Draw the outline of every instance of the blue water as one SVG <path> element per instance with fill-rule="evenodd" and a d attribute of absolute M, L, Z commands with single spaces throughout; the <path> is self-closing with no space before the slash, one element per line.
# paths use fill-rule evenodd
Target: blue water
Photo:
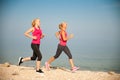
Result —
<path fill-rule="evenodd" d="M 115 56 L 114 58 L 113 54 L 109 54 L 109 55 L 104 53 L 104 55 L 102 54 L 99 55 L 94 53 L 94 54 L 89 53 L 89 54 L 78 53 L 73 53 L 74 52 L 76 51 L 73 50 L 72 52 L 73 58 L 74 62 L 76 66 L 80 67 L 81 70 L 85 70 L 98 71 L 113 71 L 119 73 L 120 73 L 120 58 Z M 33 56 L 32 55 L 32 50 L 29 48 L 30 49 L 26 48 L 23 50 L 22 48 L 21 51 L 18 49 L 14 50 L 16 51 L 10 50 L 4 51 L 1 53 L 0 54 L 0 63 L 9 62 L 12 64 L 17 65 L 18 60 L 20 56 L 23 57 Z M 54 66 L 60 66 L 70 69 L 70 67 L 69 62 L 67 57 L 64 53 L 64 51 L 59 58 L 55 60 L 52 64 Z M 45 61 L 46 61 L 52 56 L 56 53 L 55 52 L 56 48 L 55 50 L 50 49 L 50 50 L 45 49 L 47 50 L 41 50 L 43 56 L 41 64 L 41 66 L 44 66 Z M 25 62 L 21 65 L 24 66 L 35 66 L 35 61 L 31 61 L 27 62 Z M 49 51 L 49 53 L 46 52 Z"/>

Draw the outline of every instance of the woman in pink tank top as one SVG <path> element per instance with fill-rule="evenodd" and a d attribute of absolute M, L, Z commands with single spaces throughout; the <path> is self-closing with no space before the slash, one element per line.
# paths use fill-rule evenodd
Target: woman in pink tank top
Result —
<path fill-rule="evenodd" d="M 42 35 L 42 31 L 39 27 L 38 30 L 35 26 L 34 28 L 34 32 L 32 32 L 32 36 L 36 36 L 37 38 L 38 39 L 33 39 L 32 42 L 34 44 L 40 44 L 40 40 Z"/>
<path fill-rule="evenodd" d="M 59 38 L 60 42 L 59 44 L 63 46 L 66 46 L 67 42 L 67 40 L 64 40 L 62 35 L 62 31 L 59 31 L 59 36 L 60 34 Z M 67 34 L 64 30 L 65 37 L 67 37 Z"/>
<path fill-rule="evenodd" d="M 76 67 L 74 66 L 76 65 L 74 65 L 71 53 L 68 47 L 67 46 L 67 41 L 72 38 L 73 38 L 73 34 L 71 34 L 68 36 L 67 37 L 66 27 L 67 29 L 67 24 L 64 22 L 59 25 L 60 32 L 59 30 L 56 34 L 57 39 L 58 38 L 60 42 L 59 42 L 57 50 L 55 55 L 52 57 L 46 62 L 45 63 L 46 69 L 49 70 L 50 68 L 50 66 L 49 66 L 53 61 L 59 57 L 63 50 L 65 52 L 69 59 L 69 60 L 71 67 L 72 72 L 74 72 L 80 68 Z"/>
<path fill-rule="evenodd" d="M 36 64 L 36 72 L 42 73 L 44 72 L 40 69 L 40 65 L 42 57 L 41 51 L 39 50 L 40 42 L 40 41 L 44 36 L 42 33 L 42 31 L 40 27 L 40 20 L 38 19 L 34 19 L 32 22 L 32 27 L 25 32 L 25 36 L 26 36 L 32 39 L 31 46 L 31 47 L 33 51 L 33 56 L 32 57 L 28 57 L 24 58 L 20 57 L 19 60 L 18 65 L 19 65 L 24 62 L 26 61 L 35 60 L 37 59 Z M 32 35 L 29 34 L 32 33 Z"/>

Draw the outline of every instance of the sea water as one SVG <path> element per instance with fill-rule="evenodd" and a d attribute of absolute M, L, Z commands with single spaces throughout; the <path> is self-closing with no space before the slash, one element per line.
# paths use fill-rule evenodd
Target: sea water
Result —
<path fill-rule="evenodd" d="M 85 54 L 84 52 L 84 54 L 80 52 L 77 52 L 72 49 L 71 50 L 73 51 L 71 51 L 73 58 L 74 64 L 79 67 L 80 67 L 80 70 L 84 70 L 99 71 L 114 71 L 118 73 L 120 73 L 120 58 L 118 57 L 114 57 L 112 54 L 111 57 L 109 53 L 109 55 L 104 53 L 104 55 L 100 54 L 99 55 L 94 53 L 95 54 L 89 54 L 91 53 L 87 54 L 87 53 Z M 20 57 L 31 57 L 32 55 L 32 50 L 28 48 L 24 49 L 16 49 L 12 50 L 6 49 L 6 51 L 2 51 L 0 54 L 0 63 L 10 62 L 12 64 L 17 65 L 18 63 L 19 56 Z M 67 56 L 63 51 L 59 58 L 54 61 L 51 65 L 53 66 L 64 67 L 70 69 L 70 67 L 69 60 Z M 44 66 L 44 63 L 51 57 L 55 55 L 56 49 L 56 47 L 54 50 L 48 49 L 50 50 L 46 49 L 47 50 L 41 50 L 42 56 L 41 66 Z M 30 61 L 26 62 L 24 62 L 24 63 L 20 65 L 22 66 L 30 66 L 35 67 L 35 61 Z"/>

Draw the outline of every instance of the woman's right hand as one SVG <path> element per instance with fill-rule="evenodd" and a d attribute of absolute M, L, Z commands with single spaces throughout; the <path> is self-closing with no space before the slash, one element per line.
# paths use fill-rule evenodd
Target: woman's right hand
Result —
<path fill-rule="evenodd" d="M 32 39 L 37 39 L 37 37 L 35 36 L 33 36 Z"/>
<path fill-rule="evenodd" d="M 59 32 L 55 32 L 57 33 L 55 34 L 58 39 L 60 39 L 60 35 L 59 37 L 60 33 Z"/>

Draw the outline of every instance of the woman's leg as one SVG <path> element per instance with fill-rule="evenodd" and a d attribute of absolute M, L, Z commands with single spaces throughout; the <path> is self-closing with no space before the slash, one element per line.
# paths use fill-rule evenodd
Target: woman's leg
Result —
<path fill-rule="evenodd" d="M 34 52 L 33 51 L 33 56 L 31 57 L 25 57 L 27 58 L 20 57 L 19 60 L 18 65 L 19 65 L 24 62 L 26 61 L 35 60 L 36 60 L 36 56 Z"/>
<path fill-rule="evenodd" d="M 33 56 L 31 57 L 25 57 L 27 58 L 20 57 L 19 60 L 18 65 L 19 65 L 24 62 L 26 61 L 35 60 L 36 60 L 37 56 L 36 51 L 35 51 L 37 47 L 37 46 L 34 45 L 36 44 L 31 44 L 31 47 L 33 51 Z"/>
<path fill-rule="evenodd" d="M 68 47 L 66 45 L 64 48 L 64 51 L 66 54 L 68 56 L 71 67 L 72 69 L 74 67 L 74 63 L 72 57 L 72 55 Z"/>
<path fill-rule="evenodd" d="M 49 70 L 50 69 L 49 65 L 56 59 L 59 57 L 62 52 L 63 48 L 62 46 L 58 44 L 57 50 L 55 56 L 51 57 L 47 62 L 45 62 L 46 69 Z"/>
<path fill-rule="evenodd" d="M 41 61 L 36 61 L 36 70 L 39 71 L 40 67 L 40 65 Z"/>
<path fill-rule="evenodd" d="M 62 52 L 63 48 L 61 45 L 58 45 L 57 50 L 55 56 L 52 57 L 47 61 L 50 65 L 51 63 L 52 62 L 59 57 Z"/>
<path fill-rule="evenodd" d="M 48 63 L 49 64 L 50 64 L 55 60 L 54 56 L 52 57 L 47 61 Z"/>
<path fill-rule="evenodd" d="M 32 60 L 31 59 L 31 57 L 25 57 L 27 58 L 23 58 L 22 61 L 23 62 Z"/>
<path fill-rule="evenodd" d="M 69 59 L 69 61 L 72 69 L 74 66 L 74 64 L 73 59 Z"/>
<path fill-rule="evenodd" d="M 41 53 L 39 49 L 39 45 L 37 44 L 32 44 L 32 48 L 36 56 L 37 57 L 38 57 L 37 61 L 36 62 L 36 71 L 39 72 L 40 70 L 40 65 L 42 57 Z M 35 60 L 33 59 L 37 59 L 34 57 L 32 58 L 31 59 Z M 41 72 L 42 72 L 42 71 L 41 70 Z"/>
<path fill-rule="evenodd" d="M 73 72 L 79 69 L 79 67 L 75 67 L 72 57 L 71 53 L 68 47 L 66 46 L 65 45 L 64 51 L 69 58 L 69 63 L 70 61 L 71 68 Z"/>

